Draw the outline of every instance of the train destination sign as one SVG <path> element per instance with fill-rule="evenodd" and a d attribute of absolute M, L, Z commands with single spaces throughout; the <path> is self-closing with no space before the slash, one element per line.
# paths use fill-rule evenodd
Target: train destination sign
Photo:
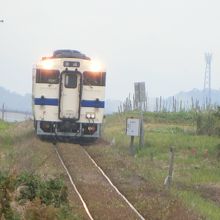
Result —
<path fill-rule="evenodd" d="M 76 61 L 64 61 L 63 63 L 64 67 L 80 67 L 80 62 Z"/>
<path fill-rule="evenodd" d="M 126 134 L 129 136 L 140 136 L 140 119 L 136 118 L 127 118 L 126 130 Z"/>

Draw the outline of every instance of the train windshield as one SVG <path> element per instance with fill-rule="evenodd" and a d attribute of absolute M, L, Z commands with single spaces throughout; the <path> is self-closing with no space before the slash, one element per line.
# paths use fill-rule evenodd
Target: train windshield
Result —
<path fill-rule="evenodd" d="M 60 72 L 57 70 L 49 70 L 41 69 L 37 69 L 36 74 L 36 83 L 41 83 L 54 84 L 58 84 L 59 82 L 59 78 Z"/>
<path fill-rule="evenodd" d="M 68 88 L 76 88 L 77 86 L 77 75 L 73 74 L 66 74 L 65 77 L 65 87 Z"/>
<path fill-rule="evenodd" d="M 105 86 L 106 80 L 106 73 L 104 72 L 84 72 L 83 75 L 83 83 L 84 85 L 95 86 Z"/>

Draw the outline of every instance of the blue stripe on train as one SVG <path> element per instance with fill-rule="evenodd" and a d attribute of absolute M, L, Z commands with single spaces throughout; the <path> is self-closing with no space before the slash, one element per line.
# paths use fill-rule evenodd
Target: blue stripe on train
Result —
<path fill-rule="evenodd" d="M 35 98 L 34 101 L 35 105 L 47 105 L 54 106 L 58 106 L 59 102 L 59 100 L 55 98 Z"/>
<path fill-rule="evenodd" d="M 58 106 L 59 104 L 59 99 L 53 98 L 35 98 L 34 100 L 34 104 L 37 105 L 43 105 Z M 103 108 L 105 107 L 105 103 L 104 101 L 90 100 L 81 100 L 81 104 L 80 102 L 81 107 L 90 107 L 99 108 Z"/>
<path fill-rule="evenodd" d="M 89 107 L 100 108 L 104 108 L 105 104 L 105 102 L 104 101 L 92 100 L 82 100 L 81 103 L 81 107 Z"/>

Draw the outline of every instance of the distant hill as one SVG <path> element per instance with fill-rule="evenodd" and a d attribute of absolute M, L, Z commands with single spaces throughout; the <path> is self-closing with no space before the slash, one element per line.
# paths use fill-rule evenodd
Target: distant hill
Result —
<path fill-rule="evenodd" d="M 23 96 L 15 92 L 12 92 L 2 87 L 0 87 L 0 107 L 1 109 L 3 104 L 5 105 L 5 109 L 11 110 L 22 111 L 26 111 L 31 112 L 32 107 L 31 106 L 32 101 L 31 100 L 31 94 L 27 94 Z"/>
<path fill-rule="evenodd" d="M 117 100 L 113 100 L 107 99 L 105 103 L 106 103 L 105 106 L 105 113 L 107 114 L 111 114 L 115 112 L 118 112 L 118 106 L 120 106 L 121 102 L 122 101 Z"/>
<path fill-rule="evenodd" d="M 165 107 L 167 111 L 172 111 L 173 101 L 173 96 L 177 102 L 177 108 L 178 110 L 180 106 L 180 102 L 182 102 L 182 107 L 186 109 L 190 109 L 192 105 L 192 99 L 194 103 L 194 106 L 196 102 L 199 103 L 199 106 L 202 107 L 204 103 L 205 97 L 204 99 L 206 93 L 206 95 L 207 97 L 208 91 L 204 94 L 204 91 L 194 88 L 193 90 L 187 91 L 186 92 L 182 91 L 172 96 L 168 97 L 161 97 L 162 99 L 162 107 L 164 106 Z M 116 112 L 118 111 L 118 107 L 123 102 L 116 100 L 107 100 L 106 103 L 106 114 Z M 220 90 L 216 90 L 215 89 L 211 90 L 211 103 L 214 105 L 219 105 L 220 107 Z M 148 97 L 148 111 L 155 111 L 156 109 L 156 104 L 158 100 L 158 106 L 159 104 L 159 97 Z"/>
<path fill-rule="evenodd" d="M 205 99 L 208 97 L 208 93 L 207 89 L 205 92 L 195 88 L 191 90 L 186 92 L 181 91 L 173 96 L 163 99 L 167 110 L 170 111 L 172 111 L 173 107 L 173 97 L 175 97 L 177 107 L 177 111 L 179 109 L 180 111 L 180 107 L 182 104 L 182 108 L 186 109 L 191 109 L 193 102 L 194 107 L 197 106 L 201 108 L 203 108 L 207 100 Z M 211 91 L 211 104 L 214 105 L 220 105 L 220 90 L 216 90 L 214 89 L 212 90 Z M 154 110 L 155 108 L 155 103 L 153 108 Z"/>
<path fill-rule="evenodd" d="M 180 92 L 175 95 L 174 96 L 177 101 L 178 102 L 182 101 L 183 104 L 188 107 L 192 105 L 192 99 L 195 105 L 196 101 L 200 107 L 204 105 L 206 98 L 204 97 L 208 97 L 208 91 L 205 91 L 197 89 L 193 89 L 187 92 Z M 212 89 L 211 92 L 211 101 L 212 105 L 220 105 L 220 90 Z M 167 99 L 170 103 L 172 101 L 172 97 L 170 97 Z"/>
<path fill-rule="evenodd" d="M 4 104 L 6 109 L 12 110 L 23 111 L 28 111 L 30 112 L 32 108 L 31 105 L 32 105 L 31 94 L 27 94 L 23 96 L 15 92 L 12 92 L 2 87 L 0 87 L 0 109 L 1 109 L 3 104 Z M 118 111 L 118 106 L 120 105 L 120 101 L 116 100 L 106 100 L 105 111 L 106 114 L 110 114 Z"/>
<path fill-rule="evenodd" d="M 208 91 L 205 91 L 206 95 L 205 95 L 203 90 L 195 89 L 195 88 L 191 90 L 186 92 L 180 92 L 175 95 L 174 95 L 176 99 L 180 101 L 181 100 L 186 103 L 186 102 L 191 103 L 192 99 L 192 97 L 195 102 L 197 99 L 202 106 L 202 104 L 204 101 L 204 97 L 207 96 L 208 98 Z M 220 90 L 213 90 L 215 89 L 211 90 L 211 100 L 212 104 L 215 104 L 220 105 Z"/>
<path fill-rule="evenodd" d="M 183 110 L 188 110 L 192 108 L 192 102 L 194 107 L 196 106 L 204 109 L 206 97 L 208 97 L 208 92 L 207 90 L 205 91 L 194 88 L 194 89 L 185 92 L 183 91 L 179 92 L 176 94 L 172 96 L 168 97 L 162 97 L 164 96 L 158 97 L 147 97 L 147 110 L 150 111 L 161 111 L 159 110 L 166 111 L 173 111 L 173 103 L 175 99 L 176 109 L 178 111 L 182 109 Z M 220 90 L 216 90 L 214 89 L 212 90 L 211 91 L 211 104 L 214 105 L 220 106 Z"/>
<path fill-rule="evenodd" d="M 0 87 L 0 108 L 1 110 L 3 103 L 5 106 L 5 108 L 10 110 L 25 111 L 31 112 L 32 107 L 30 106 L 32 105 L 31 94 L 27 94 L 23 96 L 15 92 L 12 92 L 2 87 Z M 185 92 L 182 91 L 174 95 L 174 96 L 177 101 L 178 102 L 182 101 L 185 106 L 191 106 L 192 101 L 192 97 L 195 103 L 196 100 L 202 105 L 204 98 L 204 94 L 203 90 L 195 89 Z M 107 114 L 111 114 L 115 112 L 118 112 L 118 107 L 122 102 L 119 100 L 115 100 L 107 99 L 105 103 L 105 113 Z M 220 90 L 213 90 L 211 91 L 212 99 L 212 104 L 220 105 Z M 152 111 L 156 110 L 155 109 L 156 98 L 149 98 L 148 101 L 148 110 Z M 163 98 L 163 103 L 165 103 L 168 108 L 168 109 L 172 109 L 173 96 L 167 98 Z"/>

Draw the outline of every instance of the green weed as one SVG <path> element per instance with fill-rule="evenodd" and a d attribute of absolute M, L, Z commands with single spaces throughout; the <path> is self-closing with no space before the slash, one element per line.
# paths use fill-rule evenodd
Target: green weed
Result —
<path fill-rule="evenodd" d="M 220 126 L 220 108 L 217 111 L 200 113 L 194 112 L 185 112 L 171 113 L 167 112 L 157 113 L 150 112 L 144 113 L 145 129 L 145 144 L 143 148 L 138 147 L 138 137 L 135 138 L 136 153 L 132 160 L 129 162 L 135 171 L 139 175 L 150 182 L 156 187 L 161 188 L 168 173 L 169 155 L 169 148 L 173 145 L 175 152 L 174 163 L 173 190 L 175 195 L 180 195 L 181 200 L 183 200 L 186 206 L 204 216 L 204 219 L 219 219 L 220 213 L 215 203 L 208 199 L 202 198 L 197 192 L 193 190 L 196 185 L 205 184 L 216 184 L 220 182 L 220 167 L 219 163 L 220 157 L 220 143 L 218 129 Z M 121 154 L 125 159 L 125 155 L 129 155 L 129 147 L 130 137 L 126 136 L 125 131 L 127 117 L 138 117 L 141 115 L 137 112 L 131 112 L 124 114 L 117 114 L 107 117 L 104 132 L 104 138 L 111 142 L 114 137 L 115 144 L 108 153 L 114 155 Z M 178 187 L 180 183 L 192 189 L 192 191 L 187 191 Z"/>
<path fill-rule="evenodd" d="M 13 174 L 6 173 L 0 172 L 0 219 L 3 215 L 7 219 L 20 220 L 19 214 L 11 208 L 11 203 L 15 197 L 19 205 L 29 204 L 27 208 L 25 213 L 26 219 L 56 219 L 60 220 L 65 219 L 78 219 L 72 213 L 71 209 L 69 206 L 67 198 L 68 194 L 67 192 L 67 188 L 64 184 L 63 180 L 58 178 L 56 179 L 42 180 L 39 176 L 28 173 L 24 173 L 17 176 Z"/>
<path fill-rule="evenodd" d="M 220 212 L 219 206 L 217 205 L 213 202 L 206 200 L 203 198 L 197 193 L 190 191 L 178 191 L 180 192 L 176 192 L 179 196 L 184 202 L 185 204 L 198 212 L 207 219 L 214 220 L 219 220 Z"/>

